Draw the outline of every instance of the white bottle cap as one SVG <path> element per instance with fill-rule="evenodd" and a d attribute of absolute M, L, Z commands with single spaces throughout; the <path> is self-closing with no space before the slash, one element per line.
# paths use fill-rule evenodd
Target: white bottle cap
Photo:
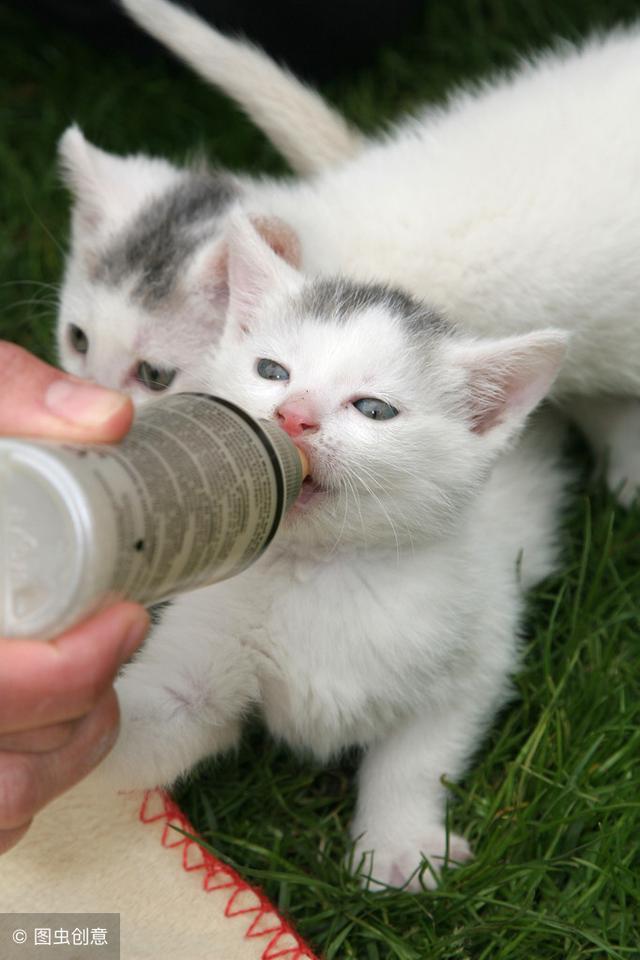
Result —
<path fill-rule="evenodd" d="M 88 512 L 84 508 L 84 499 L 72 476 L 42 449 L 30 444 L 12 440 L 11 446 L 0 449 L 0 592 L 0 636 L 19 636 L 25 633 L 24 625 L 29 624 L 29 633 L 36 634 L 53 622 L 65 622 L 69 604 L 76 601 L 86 559 L 91 524 Z"/>

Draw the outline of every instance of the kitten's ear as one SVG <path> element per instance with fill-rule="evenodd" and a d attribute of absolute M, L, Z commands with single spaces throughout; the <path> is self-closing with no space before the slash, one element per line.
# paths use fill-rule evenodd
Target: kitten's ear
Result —
<path fill-rule="evenodd" d="M 295 230 L 278 217 L 251 217 L 247 220 L 244 216 L 233 213 L 229 219 L 226 235 L 213 238 L 197 255 L 193 269 L 194 280 L 213 308 L 208 319 L 216 327 L 220 326 L 230 307 L 230 289 L 234 283 L 236 295 L 243 292 L 237 285 L 246 281 L 242 265 L 247 260 L 255 266 L 263 258 L 272 262 L 269 252 L 264 250 L 265 244 L 282 260 L 294 267 L 300 263 L 300 242 Z M 230 262 L 235 273 L 233 283 L 228 275 Z M 234 303 L 237 310 L 239 296 L 235 296 Z M 230 261 L 230 249 L 233 245 L 233 254 Z M 246 327 L 246 316 L 241 323 Z"/>
<path fill-rule="evenodd" d="M 567 349 L 568 335 L 561 330 L 549 329 L 525 335 L 496 340 L 478 341 L 452 345 L 454 361 L 463 368 L 467 388 L 464 413 L 473 433 L 487 436 L 497 446 L 507 441 L 524 422 L 527 416 L 548 393 L 562 365 Z"/>
<path fill-rule="evenodd" d="M 73 194 L 76 201 L 74 211 L 75 224 L 83 230 L 92 233 L 103 227 L 127 219 L 150 196 L 165 188 L 176 176 L 177 172 L 167 161 L 141 156 L 121 157 L 104 151 L 88 142 L 77 125 L 71 125 L 61 137 L 58 148 L 59 160 L 63 179 Z"/>
<path fill-rule="evenodd" d="M 239 325 L 242 331 L 247 332 L 265 298 L 278 290 L 291 291 L 298 289 L 301 281 L 300 274 L 270 246 L 270 241 L 275 238 L 272 232 L 266 241 L 247 216 L 235 211 L 229 218 L 227 238 L 227 263 L 229 298 L 229 319 Z M 299 252 L 296 236 L 296 247 L 290 245 L 287 250 L 292 256 L 294 249 L 298 260 Z M 283 232 L 278 232 L 278 237 L 282 240 Z M 268 222 L 273 225 L 275 217 Z M 286 242 L 291 244 L 291 238 Z"/>

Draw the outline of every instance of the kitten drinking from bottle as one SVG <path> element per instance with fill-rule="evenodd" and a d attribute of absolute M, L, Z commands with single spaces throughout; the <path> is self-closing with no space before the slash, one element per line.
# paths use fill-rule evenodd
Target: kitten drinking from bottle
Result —
<path fill-rule="evenodd" d="M 544 414 L 525 427 L 528 415 L 550 389 L 565 356 L 566 336 L 554 330 L 488 341 L 465 338 L 428 305 L 387 287 L 355 284 L 343 278 L 308 280 L 275 255 L 246 219 L 235 218 L 229 244 L 230 300 L 224 337 L 211 356 L 211 382 L 220 395 L 257 417 L 279 423 L 309 458 L 310 490 L 261 559 L 238 577 L 178 597 L 163 612 L 144 649 L 116 683 L 122 711 L 122 733 L 116 748 L 95 775 L 112 787 L 124 789 L 170 783 L 204 757 L 236 744 L 247 712 L 257 707 L 272 735 L 325 760 L 354 745 L 363 751 L 353 836 L 365 883 L 421 886 L 415 875 L 424 853 L 432 865 L 431 884 L 445 859 L 461 863 L 471 854 L 464 836 L 445 832 L 443 776 L 459 778 L 510 688 L 510 677 L 517 667 L 523 591 L 551 571 L 557 560 L 556 531 L 567 479 L 560 455 L 562 427 Z"/>

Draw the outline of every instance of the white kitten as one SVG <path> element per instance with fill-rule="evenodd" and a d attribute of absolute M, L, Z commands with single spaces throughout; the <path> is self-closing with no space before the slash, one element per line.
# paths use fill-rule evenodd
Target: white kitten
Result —
<path fill-rule="evenodd" d="M 354 866 L 375 882 L 421 888 L 415 874 L 425 853 L 436 872 L 446 855 L 458 862 L 470 856 L 465 839 L 445 833 L 443 776 L 459 778 L 509 689 L 509 677 L 517 665 L 522 591 L 550 572 L 556 560 L 556 530 L 565 481 L 558 454 L 560 431 L 555 425 L 533 429 L 514 446 L 527 415 L 549 389 L 564 356 L 565 335 L 553 330 L 499 340 L 479 341 L 458 337 L 444 320 L 421 303 L 391 289 L 331 279 L 308 281 L 276 256 L 246 222 L 236 220 L 229 250 L 230 299 L 228 327 L 213 362 L 210 387 L 260 417 L 277 419 L 311 458 L 312 477 L 280 536 L 258 563 L 235 579 L 177 598 L 118 682 L 123 729 L 115 750 L 95 775 L 122 789 L 170 782 L 203 757 L 236 743 L 244 713 L 257 704 L 272 734 L 323 759 L 354 745 L 365 749 L 353 835 L 356 842 Z"/>
<path fill-rule="evenodd" d="M 397 284 L 430 301 L 472 334 L 497 335 L 535 330 L 549 324 L 576 332 L 553 395 L 572 411 L 574 395 L 580 398 L 574 413 L 598 451 L 612 443 L 610 483 L 614 487 L 627 478 L 623 499 L 630 500 L 640 479 L 640 415 L 635 398 L 640 397 L 640 273 L 638 269 L 640 242 L 640 124 L 636 107 L 640 96 L 640 34 L 637 28 L 595 39 L 578 49 L 568 45 L 492 82 L 456 94 L 447 106 L 405 123 L 379 142 L 364 145 L 359 156 L 302 184 L 236 181 L 237 195 L 250 213 L 283 217 L 299 236 L 306 270 L 346 273 L 359 281 L 375 278 Z M 128 371 L 142 355 L 139 341 L 151 337 L 154 364 L 196 371 L 204 340 L 218 337 L 224 314 L 224 252 L 220 233 L 228 206 L 206 222 L 194 211 L 194 228 L 203 242 L 182 261 L 179 295 L 163 313 L 131 300 L 131 283 L 145 283 L 143 263 L 133 263 L 119 285 L 106 283 L 107 274 L 87 271 L 81 263 L 81 240 L 78 229 L 64 293 L 59 336 L 62 360 L 74 371 L 102 377 L 94 361 L 114 345 Z M 141 159 L 112 158 L 119 185 L 109 199 L 98 179 L 84 176 L 93 163 L 93 150 L 76 133 L 63 139 L 62 154 L 77 191 L 78 202 L 111 205 L 121 192 L 126 215 L 113 215 L 108 239 L 86 228 L 83 240 L 99 263 L 127 246 L 127 235 L 141 236 L 140 224 L 155 206 L 128 203 L 139 181 Z M 185 58 L 223 87 L 220 34 L 171 5 L 157 0 L 127 0 L 128 9 Z M 68 341 L 70 323 L 90 326 L 89 343 L 97 342 L 87 363 L 73 357 Z M 207 291 L 215 293 L 214 328 L 201 327 L 190 363 L 188 347 Z M 169 210 L 168 185 L 149 166 L 149 192 L 155 188 Z M 196 270 L 198 260 L 215 264 L 213 271 Z M 182 231 L 185 204 L 176 203 Z M 108 304 L 112 319 L 103 323 L 103 304 Z M 603 394 L 621 400 L 587 401 Z M 176 380 L 175 389 L 184 389 L 190 379 Z M 355 140 L 350 140 L 344 154 L 353 154 Z M 183 355 L 173 354 L 183 340 Z"/>

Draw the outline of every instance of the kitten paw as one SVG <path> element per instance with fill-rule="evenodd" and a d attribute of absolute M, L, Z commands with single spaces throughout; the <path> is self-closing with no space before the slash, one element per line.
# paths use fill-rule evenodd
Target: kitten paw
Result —
<path fill-rule="evenodd" d="M 424 888 L 435 889 L 443 866 L 456 867 L 472 859 L 473 855 L 470 846 L 464 837 L 451 833 L 447 834 L 443 827 L 435 826 L 424 831 L 415 843 L 403 842 L 387 842 L 376 843 L 364 836 L 356 844 L 352 861 L 352 868 L 358 875 L 363 886 L 371 890 L 381 891 L 389 887 L 402 888 L 409 892 L 421 892 Z"/>

